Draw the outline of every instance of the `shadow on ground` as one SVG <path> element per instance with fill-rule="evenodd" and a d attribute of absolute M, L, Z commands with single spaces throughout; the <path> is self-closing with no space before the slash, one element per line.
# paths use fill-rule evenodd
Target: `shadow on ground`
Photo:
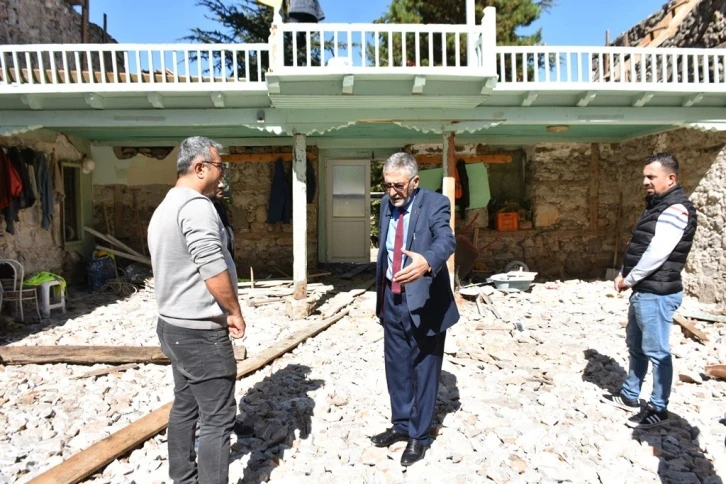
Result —
<path fill-rule="evenodd" d="M 23 308 L 25 321 L 21 321 L 15 302 L 7 302 L 3 301 L 0 316 L 0 346 L 21 341 L 26 337 L 57 326 L 63 326 L 69 320 L 77 318 L 90 313 L 101 307 L 115 303 L 130 296 L 116 294 L 110 290 L 102 292 L 90 292 L 84 288 L 69 287 L 67 288 L 66 303 L 66 312 L 62 313 L 59 308 L 52 310 L 49 317 L 39 318 L 33 301 L 24 301 Z"/>
<path fill-rule="evenodd" d="M 237 445 L 233 447 L 232 460 L 238 460 L 249 454 L 250 458 L 245 467 L 243 478 L 238 482 L 248 484 L 257 484 L 268 481 L 272 471 L 283 460 L 285 450 L 291 448 L 294 439 L 309 439 L 312 429 L 311 419 L 316 402 L 307 393 L 323 387 L 324 380 L 311 380 L 307 378 L 311 370 L 307 365 L 290 364 L 272 374 L 253 386 L 239 402 L 239 411 L 244 417 L 242 423 L 254 427 L 254 435 L 245 437 L 239 436 Z"/>
<path fill-rule="evenodd" d="M 630 429 L 624 423 L 630 414 L 623 412 L 623 432 L 632 432 L 632 438 L 641 443 L 647 443 L 659 459 L 658 475 L 662 483 L 673 484 L 696 484 L 705 483 L 714 484 L 723 482 L 716 473 L 711 462 L 706 458 L 699 448 L 698 443 L 700 428 L 690 425 L 686 419 L 669 410 L 669 422 L 662 426 L 644 430 Z M 587 363 L 582 375 L 582 380 L 596 385 L 607 392 L 618 393 L 627 375 L 626 370 L 614 359 L 593 349 L 589 349 L 584 352 Z"/>

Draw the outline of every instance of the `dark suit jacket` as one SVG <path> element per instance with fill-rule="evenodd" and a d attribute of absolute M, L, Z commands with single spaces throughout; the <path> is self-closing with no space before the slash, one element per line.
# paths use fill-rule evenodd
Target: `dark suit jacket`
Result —
<path fill-rule="evenodd" d="M 459 315 L 450 286 L 450 280 L 445 261 L 455 252 L 456 242 L 450 224 L 451 209 L 449 199 L 442 195 L 419 187 L 410 210 L 410 218 L 406 241 L 406 249 L 421 254 L 431 266 L 431 271 L 412 283 L 405 285 L 406 299 L 413 323 L 419 330 L 430 336 L 443 332 L 458 321 Z M 376 315 L 382 319 L 382 300 L 388 261 L 385 243 L 393 208 L 387 195 L 382 198 L 379 228 L 379 248 L 376 277 L 377 296 Z M 411 260 L 406 257 L 404 261 L 404 267 L 410 264 Z"/>

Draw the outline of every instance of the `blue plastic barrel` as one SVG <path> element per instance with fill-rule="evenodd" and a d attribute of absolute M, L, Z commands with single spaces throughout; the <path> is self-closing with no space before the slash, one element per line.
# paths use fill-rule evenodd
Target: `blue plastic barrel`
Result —
<path fill-rule="evenodd" d="M 88 281 L 89 289 L 94 292 L 99 290 L 107 281 L 116 278 L 115 262 L 110 256 L 103 256 L 101 257 L 94 257 L 89 260 L 87 265 Z"/>

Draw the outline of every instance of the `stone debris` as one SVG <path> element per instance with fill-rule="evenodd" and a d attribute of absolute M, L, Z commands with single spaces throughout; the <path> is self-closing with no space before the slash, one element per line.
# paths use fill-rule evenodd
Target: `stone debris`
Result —
<path fill-rule="evenodd" d="M 700 328 L 710 336 L 706 346 L 685 337 L 677 326 L 672 327 L 675 378 L 670 407 L 672 421 L 666 426 L 640 432 L 624 426 L 627 413 L 599 402 L 600 394 L 617 389 L 626 372 L 627 355 L 621 323 L 627 315 L 627 295 L 615 295 L 607 282 L 566 281 L 555 284 L 535 284 L 531 292 L 506 295 L 497 291 L 491 295 L 505 321 L 479 314 L 473 299 L 461 305 L 462 321 L 449 332 L 434 426 L 435 440 L 424 461 L 404 470 L 399 462 L 405 441 L 383 450 L 372 446 L 368 438 L 391 425 L 383 362 L 383 331 L 374 316 L 375 293 L 364 293 L 351 304 L 349 316 L 237 384 L 238 421 L 255 429 L 253 435 L 233 436 L 230 464 L 230 482 L 329 483 L 352 482 L 464 482 L 526 483 L 531 482 L 719 482 L 726 473 L 723 418 L 726 383 L 701 374 L 706 364 L 724 362 L 726 325 L 704 324 Z M 86 367 L 58 364 L 0 367 L 0 482 L 25 482 L 173 399 L 169 366 L 145 365 L 96 377 L 71 378 L 104 365 Z M 144 290 L 116 302 L 105 296 L 75 297 L 64 320 L 55 315 L 46 326 L 36 325 L 8 336 L 13 345 L 87 344 L 156 345 L 154 300 L 151 292 Z M 165 432 L 88 478 L 89 482 L 169 482 Z M 255 308 L 244 307 L 249 332 L 244 344 L 251 356 L 301 328 L 299 321 L 292 325 L 285 315 L 285 303 L 280 301 Z M 687 297 L 683 308 L 697 309 L 703 306 Z M 522 320 L 525 330 L 519 333 L 510 322 Z M 652 382 L 649 374 L 642 394 L 647 398 Z"/>

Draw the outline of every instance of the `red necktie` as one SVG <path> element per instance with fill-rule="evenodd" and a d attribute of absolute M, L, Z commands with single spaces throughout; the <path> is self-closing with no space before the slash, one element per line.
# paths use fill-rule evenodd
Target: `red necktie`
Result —
<path fill-rule="evenodd" d="M 404 232 L 404 220 L 405 214 L 403 211 L 399 211 L 395 237 L 394 242 L 394 249 L 393 260 L 392 275 L 394 276 L 401 270 L 402 260 L 402 255 Z M 392 281 L 391 284 L 391 289 L 394 294 L 401 294 L 401 286 L 398 282 Z"/>

